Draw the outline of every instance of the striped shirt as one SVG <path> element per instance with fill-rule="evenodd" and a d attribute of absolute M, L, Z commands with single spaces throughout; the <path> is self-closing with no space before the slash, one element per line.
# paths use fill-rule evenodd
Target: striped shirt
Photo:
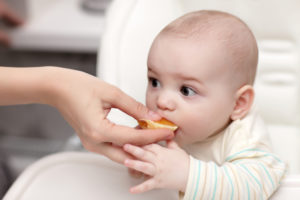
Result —
<path fill-rule="evenodd" d="M 254 199 L 261 200 L 268 199 L 280 185 L 280 182 L 286 171 L 286 164 L 280 160 L 277 156 L 271 153 L 270 144 L 267 132 L 261 119 L 255 113 L 250 113 L 246 118 L 232 122 L 223 132 L 196 144 L 191 145 L 185 149 L 190 155 L 190 167 L 188 181 L 185 193 L 180 193 L 180 199 L 189 200 L 197 200 L 201 199 L 206 200 L 214 200 L 225 199 L 231 200 L 235 199 L 242 200 Z"/>

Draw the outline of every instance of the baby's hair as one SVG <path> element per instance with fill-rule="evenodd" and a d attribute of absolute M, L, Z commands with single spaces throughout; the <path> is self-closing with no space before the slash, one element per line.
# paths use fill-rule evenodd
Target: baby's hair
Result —
<path fill-rule="evenodd" d="M 258 50 L 255 37 L 249 27 L 239 18 L 231 14 L 219 11 L 209 10 L 201 10 L 186 14 L 178 18 L 169 24 L 161 31 L 159 35 L 171 34 L 181 38 L 189 38 L 198 40 L 204 37 L 212 38 L 220 41 L 226 49 L 226 53 L 234 58 L 233 62 L 236 78 L 240 80 L 238 85 L 249 84 L 253 85 L 255 77 L 258 59 Z"/>

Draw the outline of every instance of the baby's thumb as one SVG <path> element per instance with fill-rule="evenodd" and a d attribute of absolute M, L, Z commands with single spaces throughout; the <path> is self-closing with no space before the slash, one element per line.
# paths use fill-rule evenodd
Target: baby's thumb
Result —
<path fill-rule="evenodd" d="M 178 145 L 174 140 L 168 140 L 167 143 L 167 147 L 171 149 L 181 149 Z"/>

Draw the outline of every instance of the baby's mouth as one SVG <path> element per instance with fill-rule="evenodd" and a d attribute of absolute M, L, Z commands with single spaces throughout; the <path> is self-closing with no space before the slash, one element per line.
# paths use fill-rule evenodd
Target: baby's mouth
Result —
<path fill-rule="evenodd" d="M 174 132 L 175 137 L 177 134 L 179 134 L 180 130 L 180 128 L 178 126 L 177 128 Z"/>

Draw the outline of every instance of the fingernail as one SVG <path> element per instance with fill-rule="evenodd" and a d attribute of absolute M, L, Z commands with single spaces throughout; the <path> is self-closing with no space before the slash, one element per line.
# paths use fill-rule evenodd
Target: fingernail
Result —
<path fill-rule="evenodd" d="M 157 120 L 161 119 L 161 116 L 156 113 L 153 111 L 149 111 L 148 113 L 148 117 L 152 120 Z"/>

